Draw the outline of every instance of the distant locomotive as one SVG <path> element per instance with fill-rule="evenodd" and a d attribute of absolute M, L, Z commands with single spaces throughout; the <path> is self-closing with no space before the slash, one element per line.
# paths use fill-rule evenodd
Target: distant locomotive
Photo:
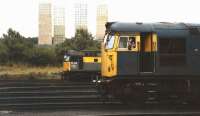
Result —
<path fill-rule="evenodd" d="M 100 84 L 103 90 L 107 93 L 125 100 L 128 99 L 134 101 L 135 103 L 147 100 L 154 101 L 154 100 L 171 99 L 176 101 L 199 102 L 200 94 L 200 25 L 196 24 L 174 23 L 168 23 L 164 22 L 151 24 L 137 23 L 129 23 L 114 22 L 106 24 L 106 32 L 104 40 L 102 47 L 102 54 L 101 77 L 98 82 L 102 82 Z"/>
<path fill-rule="evenodd" d="M 68 50 L 64 57 L 63 68 L 63 79 L 72 80 L 79 80 L 88 81 L 92 80 L 96 78 L 96 76 L 100 74 L 101 64 L 100 64 L 101 62 L 100 51 L 78 51 Z"/>

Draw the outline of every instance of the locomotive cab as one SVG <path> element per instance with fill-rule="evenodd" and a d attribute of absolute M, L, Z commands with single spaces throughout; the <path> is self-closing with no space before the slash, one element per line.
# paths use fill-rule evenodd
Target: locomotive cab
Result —
<path fill-rule="evenodd" d="M 99 51 L 89 50 L 80 51 L 68 50 L 66 54 L 64 55 L 63 70 L 63 79 L 70 80 L 90 81 L 97 77 L 96 76 L 97 74 L 98 76 L 100 72 L 101 60 L 100 53 Z"/>
<path fill-rule="evenodd" d="M 102 76 L 106 78 L 119 77 L 117 78 L 124 77 L 122 78 L 137 76 L 140 74 L 145 73 L 151 74 L 155 72 L 156 70 L 156 62 L 157 42 L 157 34 L 153 32 L 134 32 L 126 33 L 118 31 L 118 32 L 111 33 L 107 33 L 104 39 L 102 54 Z"/>

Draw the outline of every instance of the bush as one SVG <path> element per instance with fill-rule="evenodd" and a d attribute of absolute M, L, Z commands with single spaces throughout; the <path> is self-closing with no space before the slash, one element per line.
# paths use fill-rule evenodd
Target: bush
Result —
<path fill-rule="evenodd" d="M 35 47 L 33 50 L 32 58 L 31 58 L 30 62 L 32 65 L 39 66 L 55 65 L 57 64 L 56 61 L 56 57 L 55 50 L 53 48 L 49 47 Z"/>
<path fill-rule="evenodd" d="M 75 37 L 74 37 L 70 39 L 66 39 L 64 43 L 54 46 L 38 46 L 37 43 L 37 38 L 26 38 L 21 35 L 17 32 L 11 29 L 9 29 L 7 33 L 8 34 L 3 34 L 3 38 L 0 38 L 0 64 L 18 64 L 33 65 L 38 66 L 57 65 L 61 65 L 63 61 L 63 58 L 65 51 L 70 50 L 98 50 L 100 49 L 100 43 L 94 40 L 93 36 L 86 30 L 81 29 L 76 31 Z"/>

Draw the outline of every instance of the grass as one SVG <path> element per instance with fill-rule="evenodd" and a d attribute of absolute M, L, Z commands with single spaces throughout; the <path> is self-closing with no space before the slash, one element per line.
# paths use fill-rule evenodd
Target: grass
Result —
<path fill-rule="evenodd" d="M 35 67 L 23 65 L 14 65 L 12 66 L 0 66 L 0 77 L 15 78 L 49 78 L 56 77 L 60 76 L 60 74 L 62 71 L 62 67 L 55 67 L 51 66 L 43 67 Z"/>

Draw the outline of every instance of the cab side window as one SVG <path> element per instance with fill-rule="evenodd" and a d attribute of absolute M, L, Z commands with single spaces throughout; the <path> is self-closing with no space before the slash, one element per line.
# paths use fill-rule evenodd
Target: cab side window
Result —
<path fill-rule="evenodd" d="M 106 46 L 105 44 L 106 49 L 112 49 L 114 45 L 115 36 L 109 35 L 106 40 Z"/>
<path fill-rule="evenodd" d="M 128 37 L 120 37 L 119 44 L 119 48 L 127 48 L 128 46 L 127 45 L 128 41 Z"/>

